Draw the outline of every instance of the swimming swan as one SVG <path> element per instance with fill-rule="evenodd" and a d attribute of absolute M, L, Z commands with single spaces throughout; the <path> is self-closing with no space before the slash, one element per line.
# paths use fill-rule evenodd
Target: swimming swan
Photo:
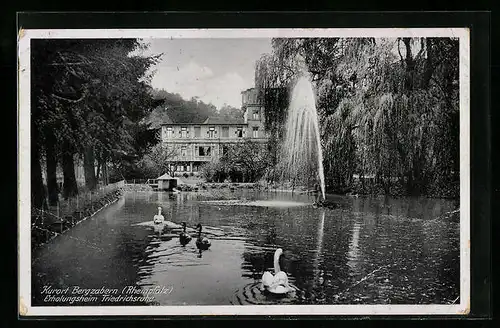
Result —
<path fill-rule="evenodd" d="M 201 236 L 202 227 L 203 226 L 199 223 L 196 228 L 198 229 L 198 237 L 196 241 L 196 245 L 198 249 L 203 250 L 208 250 L 211 245 L 211 243 L 209 239 Z"/>
<path fill-rule="evenodd" d="M 182 226 L 176 223 L 166 220 L 165 219 L 163 215 L 161 214 L 162 208 L 160 207 L 158 207 L 158 214 L 155 215 L 153 219 L 153 222 L 155 226 L 160 226 L 164 228 L 173 229 L 177 229 L 182 228 Z"/>
<path fill-rule="evenodd" d="M 153 219 L 154 224 L 159 224 L 164 223 L 165 219 L 163 215 L 161 213 L 162 208 L 160 207 L 158 207 L 158 214 L 155 215 Z"/>
<path fill-rule="evenodd" d="M 262 275 L 262 283 L 261 288 L 270 292 L 274 294 L 284 294 L 290 292 L 294 290 L 288 283 L 288 278 L 286 272 L 281 271 L 279 264 L 279 259 L 283 252 L 282 248 L 278 248 L 275 252 L 274 257 L 274 276 L 271 272 L 267 271 Z"/>
<path fill-rule="evenodd" d="M 180 243 L 184 246 L 190 242 L 192 238 L 190 235 L 186 233 L 186 223 L 184 222 L 182 222 L 182 226 L 183 230 L 180 234 L 179 237 Z"/>

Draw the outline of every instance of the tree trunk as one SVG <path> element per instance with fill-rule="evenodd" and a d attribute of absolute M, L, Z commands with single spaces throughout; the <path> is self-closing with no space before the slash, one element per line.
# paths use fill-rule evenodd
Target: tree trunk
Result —
<path fill-rule="evenodd" d="M 66 141 L 63 145 L 62 154 L 62 165 L 64 178 L 63 197 L 66 199 L 70 197 L 76 196 L 78 194 L 78 190 L 75 173 L 74 157 L 73 159 L 74 153 Z"/>
<path fill-rule="evenodd" d="M 40 155 L 39 146 L 36 142 L 39 140 L 38 135 L 35 124 L 32 125 L 31 144 L 31 191 L 32 207 L 38 208 L 47 209 L 46 196 L 45 188 L 43 182 L 42 174 L 42 170 L 40 162 Z"/>
<path fill-rule="evenodd" d="M 45 146 L 46 154 L 46 169 L 47 185 L 49 205 L 53 206 L 57 205 L 58 199 L 59 190 L 57 182 L 57 158 L 55 150 L 56 139 L 54 135 L 51 131 L 47 131 L 46 136 L 46 142 Z"/>
<path fill-rule="evenodd" d="M 95 164 L 94 151 L 92 147 L 86 147 L 85 151 L 84 152 L 84 168 L 85 182 L 86 186 L 89 190 L 93 190 L 96 188 L 97 182 L 96 184 Z"/>
<path fill-rule="evenodd" d="M 451 144 L 450 149 L 452 160 L 451 158 L 452 163 L 451 168 L 455 173 L 455 174 L 459 172 L 460 168 L 460 141 L 459 137 L 460 131 L 460 122 L 459 111 L 450 114 L 451 117 L 449 122 L 451 131 Z"/>
<path fill-rule="evenodd" d="M 104 185 L 105 184 L 104 177 L 102 174 L 104 173 L 103 168 L 101 161 L 98 160 L 97 162 L 96 175 L 96 180 L 97 182 L 101 181 Z"/>
<path fill-rule="evenodd" d="M 414 179 L 412 169 L 409 169 L 406 174 L 407 178 L 406 185 L 406 193 L 411 196 L 413 195 L 415 187 L 414 186 Z"/>
<path fill-rule="evenodd" d="M 106 173 L 107 174 L 106 162 L 107 160 L 107 155 L 103 154 L 97 159 L 97 170 L 96 175 L 97 181 L 101 180 L 104 185 L 108 184 Z"/>
<path fill-rule="evenodd" d="M 432 76 L 434 68 L 433 60 L 434 58 L 431 38 L 426 38 L 426 54 L 427 54 L 424 66 L 424 74 L 422 82 L 422 87 L 423 89 L 427 89 L 429 88 L 430 80 Z"/>
<path fill-rule="evenodd" d="M 405 79 L 405 88 L 408 92 L 409 91 L 413 90 L 414 82 L 414 76 L 415 62 L 412 54 L 411 43 L 411 38 L 403 38 L 403 42 L 405 46 L 406 53 L 405 64 L 406 62 Z"/>
<path fill-rule="evenodd" d="M 107 185 L 109 184 L 109 175 L 108 168 L 106 160 L 104 160 L 102 165 L 103 173 L 104 184 Z"/>

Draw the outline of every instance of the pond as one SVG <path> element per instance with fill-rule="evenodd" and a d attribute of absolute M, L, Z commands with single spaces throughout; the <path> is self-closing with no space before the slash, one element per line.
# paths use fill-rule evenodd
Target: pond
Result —
<path fill-rule="evenodd" d="M 328 195 L 328 200 L 340 204 L 337 209 L 314 208 L 314 196 L 246 190 L 180 193 L 152 192 L 126 192 L 120 200 L 55 239 L 33 254 L 32 271 L 32 306 L 57 305 L 203 305 L 278 304 L 449 304 L 458 300 L 460 282 L 459 239 L 459 222 L 443 215 L 459 208 L 459 201 L 424 198 L 355 197 Z M 179 231 L 159 230 L 139 223 L 151 220 L 161 205 L 166 219 L 177 223 L 186 222 L 190 229 L 200 222 L 203 226 L 203 234 L 212 241 L 210 249 L 199 253 L 193 240 L 185 246 L 179 245 Z M 273 271 L 273 254 L 278 247 L 284 250 L 280 265 L 297 291 L 291 295 L 277 298 L 260 291 L 260 280 L 264 271 Z M 68 296 L 77 296 L 98 289 L 96 297 L 85 299 Z M 66 298 L 47 297 L 51 291 L 62 290 Z M 147 295 L 147 298 L 125 298 L 131 295 Z"/>

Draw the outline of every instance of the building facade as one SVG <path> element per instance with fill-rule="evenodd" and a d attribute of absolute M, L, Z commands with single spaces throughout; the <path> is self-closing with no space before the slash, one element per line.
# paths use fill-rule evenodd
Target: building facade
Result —
<path fill-rule="evenodd" d="M 161 123 L 161 138 L 162 144 L 172 150 L 171 171 L 178 175 L 180 174 L 189 173 L 197 174 L 203 165 L 216 159 L 223 155 L 229 145 L 238 143 L 246 140 L 250 140 L 261 143 L 266 143 L 268 139 L 264 126 L 264 109 L 258 101 L 256 88 L 251 88 L 242 92 L 242 103 L 243 119 L 230 121 L 211 117 L 201 123 L 175 123 L 171 121 Z"/>

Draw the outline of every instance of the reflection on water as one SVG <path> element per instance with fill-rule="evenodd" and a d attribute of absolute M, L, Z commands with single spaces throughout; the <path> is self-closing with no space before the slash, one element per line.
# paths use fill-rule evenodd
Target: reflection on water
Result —
<path fill-rule="evenodd" d="M 359 222 L 355 222 L 352 231 L 352 238 L 349 245 L 348 258 L 349 261 L 348 264 L 350 268 L 353 272 L 356 272 L 357 270 L 358 257 L 359 249 L 358 247 L 360 230 L 360 224 Z"/>
<path fill-rule="evenodd" d="M 146 293 L 157 285 L 169 292 L 152 294 L 153 300 L 137 304 L 186 305 L 259 304 L 442 304 L 453 301 L 459 295 L 459 223 L 441 219 L 442 214 L 459 208 L 456 202 L 444 200 L 411 198 L 353 198 L 329 195 L 329 200 L 343 205 L 335 210 L 309 207 L 314 200 L 311 196 L 283 193 L 262 193 L 250 191 L 236 191 L 226 195 L 209 191 L 204 193 L 127 193 L 122 199 L 53 241 L 34 256 L 33 271 L 33 305 L 54 305 L 43 301 L 42 287 L 47 284 L 57 288 L 76 285 L 85 288 L 116 288 L 121 290 L 126 286 L 134 286 Z M 273 270 L 273 255 L 278 246 L 285 250 L 279 264 L 298 291 L 294 294 L 279 298 L 264 293 L 258 288 L 263 272 Z M 135 224 L 151 220 L 156 213 L 158 205 L 163 207 L 165 219 L 178 223 L 186 222 L 193 239 L 185 247 L 179 243 L 179 230 L 159 229 Z M 195 245 L 197 234 L 193 230 L 198 222 L 203 225 L 203 235 L 211 240 L 210 250 L 200 252 Z M 256 206 L 229 204 L 210 200 L 242 199 L 252 202 Z M 299 202 L 304 206 L 270 206 L 274 201 Z M 76 305 L 121 305 L 114 303 L 90 303 Z"/>

